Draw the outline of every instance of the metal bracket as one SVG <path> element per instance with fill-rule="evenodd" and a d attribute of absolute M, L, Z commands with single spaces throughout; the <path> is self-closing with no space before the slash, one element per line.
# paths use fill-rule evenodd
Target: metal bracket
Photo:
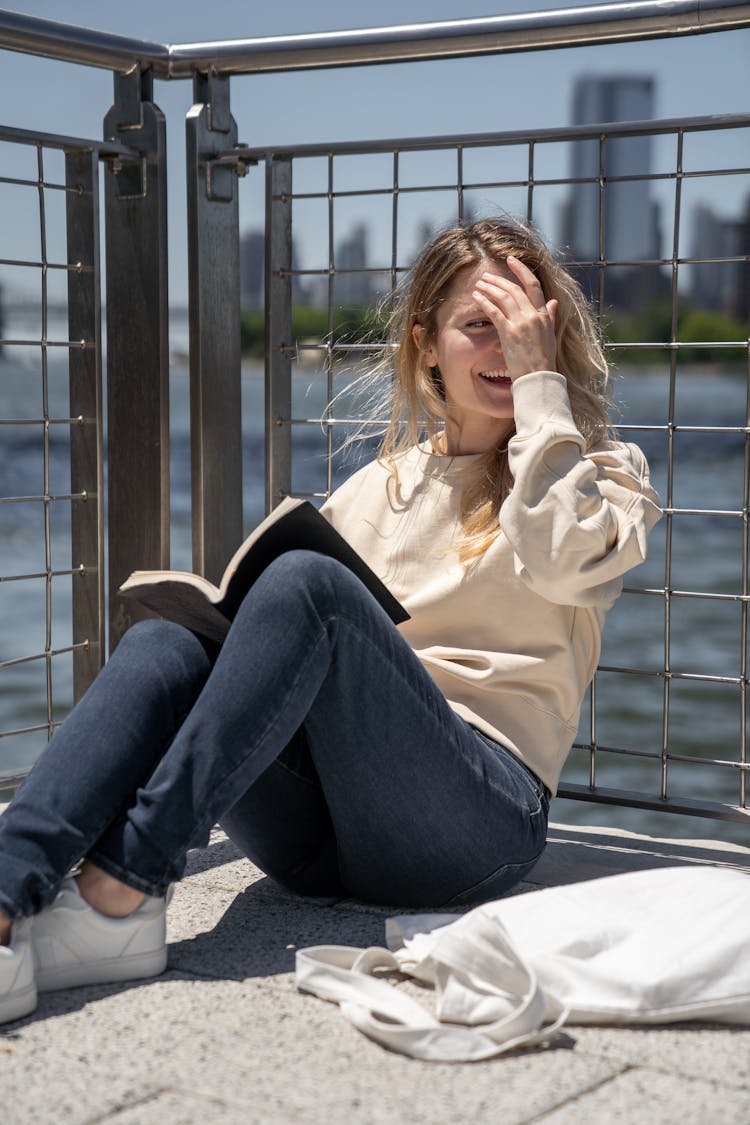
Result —
<path fill-rule="evenodd" d="M 230 98 L 229 77 L 217 74 L 211 67 L 207 72 L 195 72 L 193 82 L 195 107 L 201 106 L 202 126 L 200 130 L 199 161 L 205 172 L 205 183 L 206 197 L 210 202 L 231 202 L 234 198 L 234 177 L 246 175 L 248 165 L 258 162 L 245 156 L 246 145 L 239 144 L 236 139 L 236 125 L 230 111 Z"/>
<path fill-rule="evenodd" d="M 148 194 L 148 176 L 147 161 L 145 157 L 132 160 L 117 157 L 108 159 L 109 168 L 114 180 L 116 198 L 120 201 L 146 198 Z"/>
<path fill-rule="evenodd" d="M 249 155 L 249 146 L 239 141 L 231 148 L 217 154 L 211 162 L 215 166 L 228 166 L 233 167 L 236 174 L 241 177 L 246 175 L 249 167 L 258 165 L 258 159 Z"/>
<path fill-rule="evenodd" d="M 139 62 L 128 72 L 114 74 L 114 105 L 105 119 L 105 139 L 126 140 L 130 147 L 142 154 L 131 160 L 118 155 L 106 161 L 113 179 L 116 200 L 130 200 L 147 198 L 149 190 L 148 162 L 146 154 L 154 152 L 155 124 L 153 101 L 153 72 L 149 69 L 143 71 Z"/>
<path fill-rule="evenodd" d="M 150 69 L 143 71 L 140 63 L 136 63 L 128 72 L 114 72 L 114 102 L 119 119 L 117 123 L 118 130 L 143 129 L 143 103 L 153 101 L 153 75 Z"/>
<path fill-rule="evenodd" d="M 205 161 L 206 179 L 206 194 L 209 201 L 227 202 L 232 200 L 232 194 L 227 193 L 227 182 L 225 173 L 239 177 L 244 177 L 250 165 L 255 165 L 259 162 L 242 152 L 249 146 L 239 143 L 231 148 L 219 153 L 214 157 Z"/>
<path fill-rule="evenodd" d="M 212 66 L 207 72 L 195 72 L 193 78 L 193 102 L 205 105 L 207 109 L 207 129 L 212 132 L 231 133 L 234 124 L 230 110 L 230 95 L 229 80 L 227 76 L 218 75 Z"/>

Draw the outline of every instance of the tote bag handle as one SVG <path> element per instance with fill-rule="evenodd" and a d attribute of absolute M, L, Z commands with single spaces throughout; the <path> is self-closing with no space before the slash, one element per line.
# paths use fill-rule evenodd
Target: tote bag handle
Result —
<path fill-rule="evenodd" d="M 483 918 L 470 934 L 465 931 L 457 941 L 450 932 L 438 938 L 430 956 L 440 978 L 454 970 L 479 983 L 483 996 L 494 991 L 512 1008 L 506 1016 L 485 1024 L 444 1024 L 404 992 L 371 974 L 379 970 L 403 971 L 398 959 L 385 948 L 374 947 L 363 951 L 341 946 L 316 946 L 296 952 L 296 982 L 299 989 L 338 1003 L 345 1017 L 363 1033 L 392 1050 L 423 1060 L 467 1062 L 491 1058 L 515 1049 L 549 1042 L 566 1019 L 566 1011 L 551 1025 L 543 1026 L 546 1001 L 533 970 L 522 960 L 498 919 Z"/>

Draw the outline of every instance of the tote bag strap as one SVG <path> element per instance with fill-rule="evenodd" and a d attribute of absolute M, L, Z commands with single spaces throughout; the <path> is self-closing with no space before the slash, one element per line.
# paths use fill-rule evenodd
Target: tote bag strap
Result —
<path fill-rule="evenodd" d="M 339 1004 L 345 1017 L 364 1034 L 393 1050 L 424 1060 L 467 1062 L 491 1058 L 523 1046 L 532 1046 L 550 1041 L 564 1021 L 566 1012 L 552 1025 L 544 1026 L 545 999 L 532 970 L 522 961 L 499 922 L 488 920 L 481 928 L 478 941 L 464 932 L 452 942 L 444 932 L 431 955 L 442 966 L 468 972 L 492 989 L 492 973 L 501 968 L 499 991 L 513 997 L 511 1013 L 493 1022 L 477 1026 L 441 1023 L 423 1006 L 393 986 L 370 975 L 378 969 L 404 971 L 396 957 L 386 949 L 377 947 L 362 951 L 348 947 L 320 946 L 299 950 L 296 957 L 296 987 Z M 487 946 L 490 936 L 486 925 L 492 925 L 491 946 Z"/>

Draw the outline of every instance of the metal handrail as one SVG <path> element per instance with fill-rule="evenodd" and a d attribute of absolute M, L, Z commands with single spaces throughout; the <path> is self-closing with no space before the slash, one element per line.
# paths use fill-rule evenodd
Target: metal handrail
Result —
<path fill-rule="evenodd" d="M 170 45 L 126 37 L 0 9 L 0 48 L 98 67 L 126 71 L 139 64 L 161 79 L 188 78 L 196 71 L 214 70 L 217 74 L 263 73 L 477 56 L 699 34 L 750 27 L 750 4 L 744 0 L 638 0 L 488 17 L 353 30 Z"/>
<path fill-rule="evenodd" d="M 460 148 L 468 149 L 498 142 L 500 135 L 496 132 L 464 133 L 455 134 L 415 135 L 374 140 L 338 141 L 332 147 L 331 142 L 255 147 L 243 148 L 242 157 L 249 163 L 277 156 L 292 155 L 296 158 L 326 156 L 335 149 L 336 155 L 352 155 Z M 635 121 L 602 122 L 534 129 L 534 143 L 594 139 L 599 138 L 604 130 L 610 138 L 664 134 L 679 130 L 685 133 L 718 130 L 734 126 L 750 126 L 749 113 L 739 113 L 703 115 L 691 118 L 663 118 Z M 528 142 L 529 129 L 502 131 L 502 144 L 510 145 Z M 567 175 L 563 180 L 534 180 L 537 184 L 541 182 L 567 184 L 578 181 Z M 663 173 L 654 173 L 647 177 L 639 173 L 635 178 L 665 178 Z M 732 175 L 748 171 L 743 165 L 729 170 Z M 680 174 L 685 178 L 705 174 L 691 170 Z M 628 176 L 606 177 L 611 182 L 632 179 Z"/>
<path fill-rule="evenodd" d="M 92 152 L 96 152 L 101 159 L 134 158 L 138 156 L 137 150 L 114 140 L 84 139 L 56 133 L 25 130 L 0 124 L 0 141 L 12 143 L 35 143 L 51 149 L 85 148 Z"/>
<path fill-rule="evenodd" d="M 750 27 L 750 1 L 637 0 L 494 17 L 221 42 L 165 45 L 0 10 L 0 48 L 115 70 L 115 95 L 101 142 L 0 127 L 0 140 L 36 147 L 37 172 L 0 178 L 38 195 L 39 243 L 24 261 L 0 257 L 0 265 L 39 271 L 42 295 L 40 337 L 3 341 L 40 348 L 44 395 L 52 349 L 69 349 L 72 416 L 0 419 L 5 426 L 40 426 L 44 436 L 44 487 L 30 495 L 0 496 L 0 507 L 28 503 L 43 513 L 45 566 L 32 559 L 26 572 L 0 576 L 0 583 L 46 580 L 44 647 L 0 662 L 0 670 L 25 665 L 45 676 L 46 721 L 0 733 L 0 739 L 56 729 L 59 687 L 53 691 L 52 659 L 71 653 L 77 698 L 97 673 L 105 654 L 102 391 L 99 224 L 100 177 L 104 177 L 108 339 L 108 568 L 111 593 L 134 565 L 165 568 L 169 563 L 166 234 L 166 125 L 153 100 L 153 79 L 195 78 L 188 130 L 192 505 L 195 569 L 216 578 L 239 536 L 231 521 L 241 522 L 238 210 L 234 178 L 250 163 L 266 163 L 267 496 L 292 492 L 292 434 L 322 421 L 298 415 L 291 392 L 293 355 L 321 350 L 329 400 L 333 398 L 335 353 L 372 346 L 327 338 L 316 345 L 295 341 L 291 316 L 296 276 L 325 276 L 330 325 L 335 294 L 334 212 L 340 196 L 393 196 L 390 275 L 394 281 L 405 268 L 398 253 L 398 200 L 411 191 L 455 191 L 461 215 L 465 191 L 516 186 L 514 181 L 472 183 L 464 149 L 520 143 L 528 148 L 528 165 L 517 173 L 532 215 L 532 192 L 557 184 L 594 184 L 599 198 L 599 256 L 575 264 L 596 269 L 601 295 L 609 266 L 671 266 L 672 329 L 668 343 L 628 342 L 622 348 L 660 347 L 669 357 L 669 420 L 664 424 L 623 427 L 666 434 L 664 585 L 628 587 L 626 593 L 664 600 L 664 654 L 639 669 L 602 663 L 601 676 L 647 677 L 647 690 L 661 699 L 661 731 L 632 748 L 608 737 L 596 680 L 591 690 L 589 729 L 575 746 L 589 783 L 562 785 L 561 796 L 748 822 L 747 643 L 750 602 L 747 534 L 742 535 L 741 589 L 734 593 L 681 589 L 679 567 L 672 568 L 672 518 L 703 514 L 746 523 L 750 490 L 750 420 L 745 409 L 734 426 L 685 426 L 674 422 L 678 349 L 685 347 L 749 348 L 747 339 L 682 343 L 677 338 L 677 268 L 690 263 L 747 261 L 746 254 L 688 255 L 679 238 L 682 183 L 696 176 L 748 175 L 750 167 L 683 167 L 683 140 L 690 131 L 748 127 L 750 114 L 583 125 L 539 130 L 253 149 L 238 144 L 229 102 L 231 75 L 463 57 L 651 39 Z M 675 435 L 688 431 L 745 435 L 743 506 L 725 510 L 678 507 L 674 498 Z M 607 248 L 602 222 L 605 194 L 613 185 L 642 180 L 675 181 L 672 255 L 627 261 Z M 739 620 L 740 658 L 705 673 L 701 663 L 673 668 L 671 607 L 680 599 L 710 601 Z M 739 705 L 740 727 L 737 749 L 682 748 L 673 735 L 676 692 L 685 684 L 728 690 Z M 329 261 L 318 270 L 295 268 L 292 252 L 292 201 L 319 198 L 328 200 Z M 604 147 L 625 137 L 675 133 L 675 163 L 662 171 L 609 175 Z M 589 174 L 539 179 L 538 143 L 592 139 L 599 140 L 600 166 Z M 392 183 L 335 191 L 334 159 L 358 153 L 392 152 Z M 403 152 L 439 148 L 457 150 L 451 183 L 405 183 L 398 161 Z M 652 767 L 660 793 L 602 788 L 610 762 L 643 759 Z M 52 626 L 52 579 L 73 578 L 73 643 L 61 646 Z M 688 763 L 715 775 L 724 805 L 680 796 L 680 768 Z M 71 479 L 64 496 L 50 477 L 50 433 L 70 424 Z M 50 187 L 64 192 L 68 253 L 62 262 L 47 239 L 46 206 Z M 51 532 L 60 500 L 72 509 L 72 565 L 54 569 Z M 328 183 L 314 191 L 292 191 L 292 163 L 302 157 L 325 155 Z M 64 339 L 48 338 L 51 273 L 68 285 L 69 331 Z M 294 494 L 321 500 L 331 488 L 335 429 L 359 422 L 325 414 L 326 489 Z M 65 150 L 65 183 L 44 172 L 46 148 Z M 110 643 L 130 622 L 110 596 Z M 383 274 L 381 266 L 337 272 Z"/>
<path fill-rule="evenodd" d="M 212 67 L 219 73 L 258 73 L 477 56 L 704 33 L 750 26 L 750 5 L 742 0 L 729 0 L 705 3 L 700 0 L 638 0 L 630 2 L 512 14 L 501 16 L 326 33 L 252 39 L 213 44 L 174 45 L 170 47 L 170 77 L 186 77 L 196 69 Z"/>
<path fill-rule="evenodd" d="M 128 71 L 138 62 L 150 66 L 162 77 L 168 77 L 169 48 L 164 45 L 83 27 L 0 9 L 0 48 L 57 60 L 114 70 Z"/>

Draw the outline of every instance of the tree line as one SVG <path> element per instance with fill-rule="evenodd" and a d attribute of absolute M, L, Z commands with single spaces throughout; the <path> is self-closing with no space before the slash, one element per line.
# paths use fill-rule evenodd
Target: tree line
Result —
<path fill-rule="evenodd" d="M 603 336 L 610 345 L 607 356 L 618 366 L 651 366 L 664 363 L 668 349 L 658 346 L 668 344 L 672 338 L 672 302 L 666 298 L 653 302 L 643 310 L 627 313 L 610 310 L 602 316 Z M 747 348 L 740 346 L 730 348 L 718 346 L 723 342 L 747 341 L 749 327 L 737 319 L 721 312 L 693 306 L 688 300 L 679 299 L 675 339 L 682 345 L 678 352 L 679 364 L 709 364 L 738 365 L 747 362 Z M 388 314 L 377 307 L 335 307 L 330 314 L 326 308 L 298 305 L 292 311 L 292 342 L 329 340 L 333 343 L 373 343 L 382 338 Z M 261 358 L 265 350 L 265 318 L 262 310 L 245 311 L 241 318 L 241 348 L 246 357 Z M 639 348 L 618 348 L 617 344 L 642 343 L 654 346 Z M 699 343 L 710 345 L 705 347 L 689 346 Z"/>

